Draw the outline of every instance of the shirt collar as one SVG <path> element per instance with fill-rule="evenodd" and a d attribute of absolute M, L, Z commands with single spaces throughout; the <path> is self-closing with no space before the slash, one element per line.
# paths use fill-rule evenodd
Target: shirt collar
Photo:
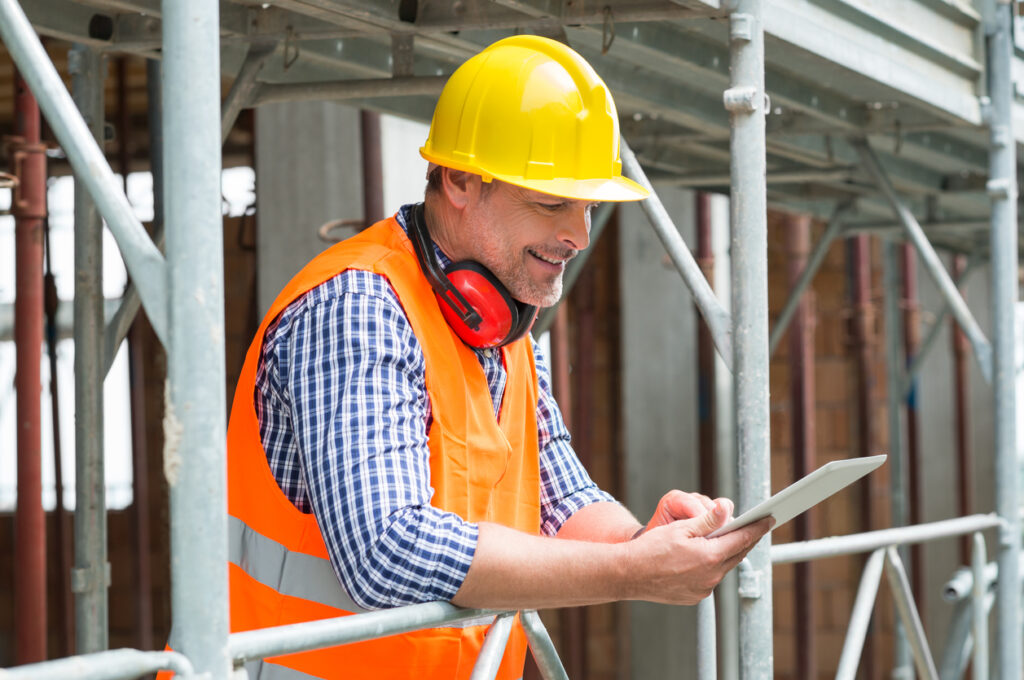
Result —
<path fill-rule="evenodd" d="M 409 226 L 411 220 L 411 211 L 416 204 L 406 204 L 401 207 L 396 215 L 396 219 L 408 236 Z M 435 256 L 442 269 L 447 269 L 452 263 L 451 259 L 432 240 Z"/>

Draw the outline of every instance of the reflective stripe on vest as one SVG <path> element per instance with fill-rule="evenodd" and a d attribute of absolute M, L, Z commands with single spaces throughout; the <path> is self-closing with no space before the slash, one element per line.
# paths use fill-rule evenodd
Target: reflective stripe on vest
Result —
<path fill-rule="evenodd" d="M 235 517 L 229 516 L 229 561 L 239 567 L 255 580 L 285 595 L 313 601 L 353 613 L 363 613 L 370 611 L 357 605 L 339 585 L 338 579 L 329 560 L 289 550 L 278 542 L 260 534 Z M 434 628 L 460 628 L 492 624 L 494 616 L 490 615 L 440 625 Z"/>
<path fill-rule="evenodd" d="M 369 611 L 358 606 L 339 585 L 338 579 L 329 560 L 298 552 L 290 551 L 283 545 L 257 532 L 235 517 L 229 515 L 229 561 L 238 566 L 255 580 L 283 594 L 317 602 L 352 613 Z"/>

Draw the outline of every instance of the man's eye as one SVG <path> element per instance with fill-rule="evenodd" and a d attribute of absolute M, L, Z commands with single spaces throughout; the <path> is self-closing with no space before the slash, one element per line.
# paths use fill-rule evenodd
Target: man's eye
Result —
<path fill-rule="evenodd" d="M 538 203 L 537 205 L 543 209 L 550 212 L 555 212 L 564 208 L 566 204 L 562 202 L 557 203 Z"/>

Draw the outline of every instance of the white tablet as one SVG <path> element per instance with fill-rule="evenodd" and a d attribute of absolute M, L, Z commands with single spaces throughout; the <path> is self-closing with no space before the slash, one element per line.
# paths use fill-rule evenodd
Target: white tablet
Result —
<path fill-rule="evenodd" d="M 776 520 L 775 529 L 882 465 L 888 456 L 883 454 L 869 457 L 831 461 L 782 490 L 773 496 L 740 515 L 710 534 L 708 538 L 716 537 L 770 516 Z"/>

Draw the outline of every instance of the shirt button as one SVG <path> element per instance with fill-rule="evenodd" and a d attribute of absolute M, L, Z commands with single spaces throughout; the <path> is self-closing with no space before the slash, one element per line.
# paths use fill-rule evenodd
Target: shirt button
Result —
<path fill-rule="evenodd" d="M 488 358 L 492 358 L 493 354 L 492 349 L 488 348 L 484 350 L 484 356 Z"/>

